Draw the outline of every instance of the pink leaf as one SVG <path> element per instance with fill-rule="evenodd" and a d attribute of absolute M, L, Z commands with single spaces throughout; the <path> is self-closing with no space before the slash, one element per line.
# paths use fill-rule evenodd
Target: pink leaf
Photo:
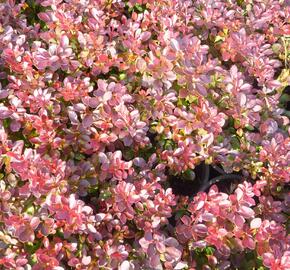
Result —
<path fill-rule="evenodd" d="M 251 221 L 250 226 L 250 228 L 253 229 L 258 229 L 261 225 L 262 221 L 261 218 L 255 218 Z"/>
<path fill-rule="evenodd" d="M 240 214 L 246 218 L 250 218 L 253 217 L 255 213 L 254 210 L 249 207 L 245 206 L 241 206 L 239 210 Z"/>

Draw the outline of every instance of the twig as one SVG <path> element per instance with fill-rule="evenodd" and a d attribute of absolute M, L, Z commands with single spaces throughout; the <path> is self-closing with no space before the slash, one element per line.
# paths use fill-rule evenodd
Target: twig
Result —
<path fill-rule="evenodd" d="M 223 175 L 227 173 L 223 170 L 224 169 L 217 167 L 219 166 L 213 165 L 212 164 L 212 168 L 216 170 L 218 172 Z"/>

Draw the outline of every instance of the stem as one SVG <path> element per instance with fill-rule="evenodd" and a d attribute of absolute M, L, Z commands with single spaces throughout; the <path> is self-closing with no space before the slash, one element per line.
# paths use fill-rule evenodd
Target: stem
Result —
<path fill-rule="evenodd" d="M 245 177 L 239 175 L 233 174 L 228 174 L 226 175 L 221 175 L 214 178 L 208 182 L 203 185 L 200 190 L 201 191 L 206 191 L 209 187 L 210 189 L 210 186 L 223 180 L 233 180 L 238 179 L 236 180 L 241 180 Z"/>
<path fill-rule="evenodd" d="M 208 182 L 209 178 L 209 172 L 210 174 L 209 165 L 205 164 L 204 164 L 204 172 L 203 183 Z"/>
<path fill-rule="evenodd" d="M 223 175 L 227 173 L 221 168 L 215 165 L 212 165 L 212 168 L 218 172 Z"/>
<path fill-rule="evenodd" d="M 288 55 L 287 51 L 288 53 L 287 45 L 288 45 L 285 40 L 284 36 L 281 38 L 283 43 L 284 49 L 284 59 L 285 57 L 284 61 L 285 67 L 288 68 L 288 61 L 287 57 L 288 59 Z"/>

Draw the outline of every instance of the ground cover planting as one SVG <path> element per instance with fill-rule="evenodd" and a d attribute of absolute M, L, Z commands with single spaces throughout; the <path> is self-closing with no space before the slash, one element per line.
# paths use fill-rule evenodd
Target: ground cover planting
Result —
<path fill-rule="evenodd" d="M 288 0 L 82 0 L 0 0 L 0 269 L 27 270 L 193 270 L 259 269 L 290 270 L 289 208 L 290 151 L 290 4 Z"/>

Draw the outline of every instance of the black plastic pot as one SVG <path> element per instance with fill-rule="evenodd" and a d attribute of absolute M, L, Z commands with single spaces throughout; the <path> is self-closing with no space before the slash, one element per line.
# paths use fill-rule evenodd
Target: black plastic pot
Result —
<path fill-rule="evenodd" d="M 239 183 L 245 178 L 241 173 L 235 173 L 227 174 L 223 169 L 216 165 L 211 165 L 210 168 L 210 177 L 208 181 L 203 183 L 205 184 L 200 188 L 200 191 L 204 191 L 207 192 L 210 188 L 214 184 L 218 186 L 220 192 L 221 191 L 226 193 L 230 193 L 234 190 L 231 189 L 232 185 L 234 187 Z"/>
<path fill-rule="evenodd" d="M 214 183 L 218 186 L 219 190 L 226 193 L 230 193 L 232 191 L 230 188 L 231 186 L 235 186 L 245 178 L 240 174 L 235 173 L 229 174 L 225 173 L 221 168 L 215 165 L 206 165 L 204 162 L 194 169 L 195 177 L 193 181 L 188 180 L 179 175 L 175 176 L 171 175 L 168 176 L 169 183 L 175 195 L 179 195 L 188 196 L 192 199 L 198 192 L 202 191 L 207 192 Z"/>
<path fill-rule="evenodd" d="M 225 190 L 222 190 L 227 186 L 233 183 L 235 183 L 236 184 L 244 179 L 244 177 L 240 175 L 234 174 L 226 174 L 215 177 L 206 183 L 201 187 L 200 191 L 208 191 L 211 186 L 215 184 L 216 184 L 219 186 L 219 190 L 225 192 Z M 220 187 L 225 187 L 223 188 Z"/>
<path fill-rule="evenodd" d="M 204 163 L 198 165 L 193 171 L 195 175 L 195 179 L 189 180 L 190 179 L 186 179 L 181 175 L 168 175 L 168 179 L 170 186 L 172 189 L 174 194 L 176 195 L 189 196 L 189 197 L 193 196 L 199 192 L 201 187 L 203 187 L 209 180 L 209 176 L 210 170 L 209 166 Z"/>

